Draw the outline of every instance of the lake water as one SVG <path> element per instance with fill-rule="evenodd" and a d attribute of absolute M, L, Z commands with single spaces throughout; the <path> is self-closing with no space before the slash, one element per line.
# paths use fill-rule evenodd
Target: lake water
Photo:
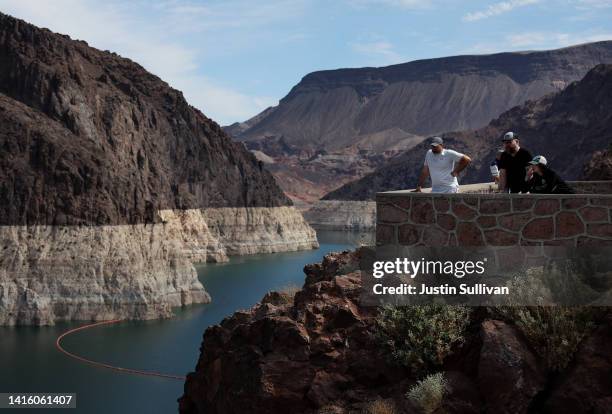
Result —
<path fill-rule="evenodd" d="M 246 309 L 258 302 L 268 291 L 281 289 L 287 286 L 302 286 L 304 280 L 303 267 L 309 263 L 320 262 L 325 253 L 353 248 L 364 237 L 354 233 L 318 232 L 320 248 L 316 250 L 234 257 L 227 263 L 197 265 L 198 275 L 212 298 L 211 304 L 193 306 L 177 310 L 175 318 L 166 320 L 123 322 L 74 333 L 63 340 L 62 345 L 67 350 L 81 356 L 117 366 L 182 375 L 194 370 L 198 357 L 203 333 L 208 326 L 218 323 L 238 309 Z M 131 375 L 91 366 L 67 357 L 55 348 L 55 340 L 60 333 L 84 323 L 61 323 L 52 327 L 0 327 L 0 392 L 69 392 L 77 394 L 77 409 L 53 409 L 53 413 L 178 413 L 177 399 L 183 393 L 183 381 L 179 380 Z M 40 413 L 47 410 L 20 409 L 19 413 L 30 412 Z"/>

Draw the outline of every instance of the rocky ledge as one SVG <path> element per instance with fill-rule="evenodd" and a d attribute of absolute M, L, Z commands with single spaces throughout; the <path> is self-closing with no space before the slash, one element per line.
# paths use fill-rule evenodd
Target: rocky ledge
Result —
<path fill-rule="evenodd" d="M 306 280 L 303 288 L 294 295 L 270 292 L 252 309 L 238 312 L 206 330 L 195 371 L 187 376 L 184 394 L 179 400 L 180 413 L 264 413 L 281 412 L 306 413 L 423 412 L 406 394 L 420 379 L 411 369 L 393 362 L 377 338 L 377 318 L 382 310 L 359 306 L 361 282 L 358 266 L 360 251 L 327 255 L 322 263 L 305 266 Z M 439 369 L 445 376 L 445 394 L 435 412 L 461 413 L 586 412 L 608 413 L 612 397 L 612 380 L 609 373 L 612 368 L 612 314 L 604 310 L 598 325 L 585 336 L 567 367 L 559 371 L 550 369 L 539 352 L 511 320 L 494 317 L 490 310 L 478 308 L 471 311 L 463 343 L 452 348 L 453 352 L 443 360 Z"/>

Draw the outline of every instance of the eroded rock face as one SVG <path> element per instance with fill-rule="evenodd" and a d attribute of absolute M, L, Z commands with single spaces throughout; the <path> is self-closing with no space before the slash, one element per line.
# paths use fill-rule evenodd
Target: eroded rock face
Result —
<path fill-rule="evenodd" d="M 331 404 L 340 399 L 354 402 L 365 402 L 375 397 L 370 389 L 388 387 L 401 376 L 402 369 L 389 366 L 381 354 L 372 334 L 373 313 L 371 309 L 361 308 L 357 304 L 361 283 L 355 254 L 345 253 L 327 256 L 322 264 L 306 266 L 307 281 L 304 288 L 292 298 L 283 294 L 273 293 L 266 296 L 261 303 L 248 311 L 238 313 L 206 331 L 196 372 L 189 375 L 180 404 L 181 413 L 276 412 L 308 412 Z"/>
<path fill-rule="evenodd" d="M 171 307 L 210 300 L 198 279 L 191 261 L 224 261 L 228 255 L 307 249 L 317 246 L 316 236 L 260 163 L 241 144 L 233 143 L 217 124 L 187 103 L 181 93 L 131 60 L 89 47 L 85 42 L 73 40 L 0 13 L 0 324 L 51 324 L 58 320 L 99 320 L 113 318 L 146 319 L 171 316 Z"/>
<path fill-rule="evenodd" d="M 379 153 L 396 145 L 411 135 L 426 136 L 440 132 L 481 127 L 503 112 L 530 99 L 536 99 L 561 89 L 584 76 L 588 70 L 600 63 L 612 63 L 612 42 L 597 42 L 557 50 L 466 56 L 456 56 L 421 60 L 379 68 L 356 68 L 319 71 L 308 74 L 282 99 L 277 107 L 267 109 L 255 117 L 241 124 L 234 124 L 225 128 L 239 140 L 255 141 L 274 140 L 277 147 L 295 146 L 299 149 L 313 149 L 336 150 L 356 145 L 362 148 L 375 148 Z"/>
<path fill-rule="evenodd" d="M 393 363 L 375 338 L 375 320 L 377 308 L 360 306 L 361 279 L 357 268 L 359 258 L 365 251 L 328 254 L 321 263 L 305 266 L 306 279 L 303 288 L 292 297 L 284 293 L 270 292 L 251 310 L 240 311 L 206 330 L 195 371 L 187 376 L 183 396 L 178 400 L 181 414 L 204 413 L 334 413 L 341 414 L 371 412 L 373 402 L 385 402 L 378 407 L 394 407 L 397 413 L 423 412 L 406 394 L 420 379 L 408 370 Z M 559 375 L 548 371 L 537 353 L 512 323 L 497 320 L 484 308 L 474 310 L 471 323 L 465 333 L 465 341 L 440 367 L 446 380 L 446 392 L 435 413 L 507 413 L 550 412 L 607 413 L 610 406 L 610 316 L 585 340 L 570 367 Z"/>
<path fill-rule="evenodd" d="M 482 396 L 485 401 L 488 412 L 511 413 L 526 413 L 534 396 L 545 387 L 545 370 L 540 364 L 537 357 L 520 337 L 516 330 L 504 322 L 496 320 L 489 320 L 482 323 L 481 334 L 483 342 L 478 365 L 478 384 Z"/>
<path fill-rule="evenodd" d="M 149 224 L 92 226 L 0 226 L 0 325 L 32 324 L 37 325 L 50 325 L 60 320 L 148 319 L 173 316 L 172 307 L 209 302 L 210 298 L 197 277 L 193 262 L 219 262 L 228 260 L 228 255 L 236 255 L 310 249 L 318 246 L 315 232 L 304 221 L 300 213 L 292 207 L 252 208 L 232 208 L 177 210 L 159 211 L 160 223 Z"/>
<path fill-rule="evenodd" d="M 0 225 L 50 224 L 61 225 L 86 224 L 134 224 L 155 221 L 158 210 L 215 207 L 272 207 L 290 204 L 271 176 L 243 146 L 232 142 L 216 123 L 188 104 L 181 93 L 131 60 L 89 47 L 86 43 L 42 29 L 0 13 L 0 145 L 4 153 L 0 160 Z"/>
<path fill-rule="evenodd" d="M 56 321 L 65 320 L 152 319 L 172 317 L 172 307 L 209 302 L 210 297 L 198 279 L 192 263 L 183 253 L 180 240 L 168 238 L 169 233 L 164 225 L 135 225 L 97 226 L 0 226 L 0 325 L 53 325 Z"/>
<path fill-rule="evenodd" d="M 309 209 L 304 212 L 305 219 L 313 226 L 317 228 L 333 230 L 354 230 L 373 231 L 376 226 L 376 203 L 372 201 L 352 201 L 330 200 L 329 201 L 319 200 Z"/>
<path fill-rule="evenodd" d="M 548 413 L 568 412 L 575 413 L 609 413 L 612 407 L 612 345 L 612 315 L 608 315 L 607 321 L 598 328 L 591 337 L 586 339 L 580 347 L 573 362 L 565 373 L 557 380 L 549 397 L 544 406 L 544 411 Z"/>

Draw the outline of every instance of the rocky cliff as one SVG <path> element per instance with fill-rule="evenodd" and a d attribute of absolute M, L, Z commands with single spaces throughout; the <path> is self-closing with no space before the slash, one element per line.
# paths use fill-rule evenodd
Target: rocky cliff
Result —
<path fill-rule="evenodd" d="M 132 61 L 0 13 L 0 323 L 49 323 L 62 319 L 103 319 L 109 317 L 154 317 L 170 315 L 170 307 L 209 300 L 189 260 L 225 260 L 227 255 L 312 248 L 317 245 L 315 233 L 303 220 L 266 170 L 242 145 L 232 142 L 219 126 L 185 101 L 182 94 Z"/>
<path fill-rule="evenodd" d="M 270 108 L 246 122 L 226 127 L 226 131 L 252 149 L 260 151 L 274 158 L 276 162 L 271 170 L 286 193 L 295 201 L 299 200 L 311 203 L 337 187 L 360 178 L 378 168 L 387 160 L 419 143 L 423 137 L 444 132 L 480 128 L 512 107 L 560 90 L 572 82 L 580 79 L 598 63 L 612 63 L 612 40 L 553 50 L 470 56 L 458 56 L 421 60 L 386 67 L 328 70 L 308 74 L 281 100 L 278 106 Z M 349 155 L 353 160 L 338 159 Z M 333 155 L 334 159 L 323 159 Z"/>
<path fill-rule="evenodd" d="M 306 280 L 303 288 L 294 295 L 272 292 L 252 309 L 238 312 L 206 330 L 195 371 L 188 375 L 183 396 L 179 399 L 179 411 L 184 414 L 201 413 L 355 413 L 412 413 L 425 412 L 407 394 L 423 374 L 398 363 L 380 340 L 380 308 L 360 306 L 361 277 L 358 268 L 360 251 L 329 255 L 319 264 L 305 266 Z M 612 338 L 612 319 L 609 311 L 602 310 L 595 326 L 588 330 L 566 367 L 553 369 L 545 363 L 548 349 L 535 347 L 521 329 L 519 319 L 503 318 L 491 309 L 476 309 L 469 314 L 462 342 L 443 358 L 438 369 L 445 377 L 443 389 L 423 391 L 431 412 L 462 413 L 607 412 L 612 395 L 609 371 L 612 367 L 612 349 L 608 343 Z M 544 334 L 544 325 L 534 327 L 550 345 L 559 339 L 561 348 L 568 346 L 562 334 L 573 340 L 572 333 L 555 324 L 564 333 Z M 414 326 L 413 338 L 403 337 L 402 341 L 415 341 L 416 330 L 424 329 L 423 336 L 431 337 L 430 327 L 417 318 L 412 321 L 405 321 L 407 327 Z M 551 310 L 559 320 L 566 321 L 563 310 Z M 450 338 L 442 334 L 439 345 Z M 441 397 L 435 407 L 436 394 Z M 449 329 L 441 324 L 437 329 Z"/>
<path fill-rule="evenodd" d="M 316 228 L 331 230 L 358 230 L 373 231 L 376 226 L 376 201 L 356 201 L 334 200 L 319 200 L 303 213 L 304 217 L 310 224 Z"/>
<path fill-rule="evenodd" d="M 572 83 L 564 90 L 510 109 L 484 127 L 476 130 L 447 133 L 443 135 L 446 147 L 465 153 L 472 157 L 473 162 L 459 182 L 464 184 L 490 181 L 489 163 L 494 160 L 503 133 L 510 130 L 519 134 L 522 146 L 526 148 L 534 155 L 545 155 L 551 168 L 567 180 L 574 180 L 581 177 L 585 163 L 590 160 L 594 152 L 608 147 L 612 139 L 612 65 L 598 65 L 586 74 L 582 80 Z M 380 191 L 412 188 L 416 185 L 425 154 L 428 149 L 428 142 L 423 142 L 382 167 L 357 181 L 348 184 L 326 195 L 323 199 L 360 200 L 373 199 L 376 192 Z"/>
<path fill-rule="evenodd" d="M 606 150 L 596 151 L 588 162 L 584 166 L 582 178 L 586 180 L 612 180 L 612 143 Z"/>

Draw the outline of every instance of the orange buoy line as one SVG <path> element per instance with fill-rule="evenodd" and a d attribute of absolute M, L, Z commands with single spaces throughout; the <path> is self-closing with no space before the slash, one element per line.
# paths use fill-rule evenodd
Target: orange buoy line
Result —
<path fill-rule="evenodd" d="M 161 373 L 153 371 L 146 371 L 115 366 L 92 360 L 86 358 L 72 353 L 62 347 L 61 342 L 63 338 L 73 333 L 98 326 L 111 324 L 121 322 L 121 318 L 113 320 L 98 322 L 81 326 L 67 331 L 58 336 L 55 343 L 56 347 L 59 351 L 72 358 L 91 365 L 116 371 L 131 374 L 167 378 L 181 380 L 185 380 L 187 377 L 177 375 Z"/>

